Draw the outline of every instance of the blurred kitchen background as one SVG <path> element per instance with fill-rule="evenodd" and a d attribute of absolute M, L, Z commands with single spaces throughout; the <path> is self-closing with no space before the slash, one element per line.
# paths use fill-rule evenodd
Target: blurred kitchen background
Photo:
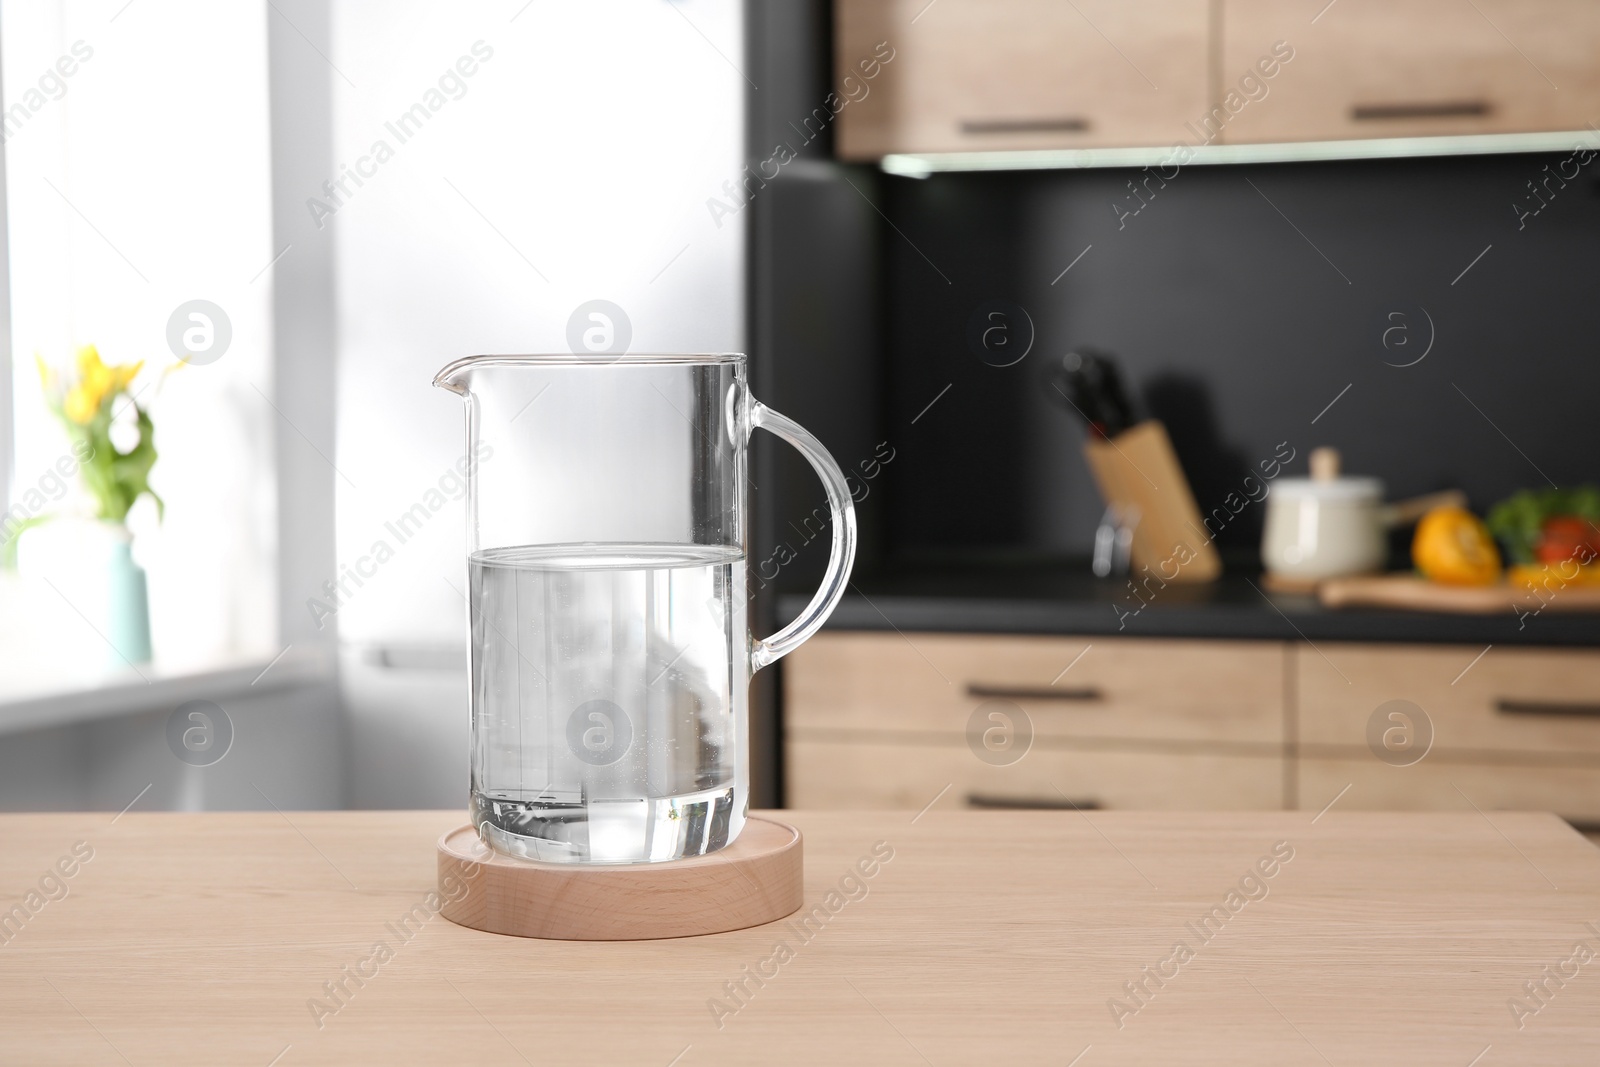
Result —
<path fill-rule="evenodd" d="M 627 316 L 633 351 L 748 351 L 755 394 L 818 434 L 852 478 L 863 542 L 851 591 L 825 632 L 754 683 L 755 802 L 803 807 L 1537 808 L 1600 825 L 1600 635 L 1589 574 L 1490 570 L 1440 582 L 1489 516 L 1505 564 L 1556 566 L 1587 547 L 1600 471 L 1593 253 L 1600 235 L 1600 9 L 1586 0 L 1148 0 L 775 0 L 510 0 L 491 2 L 40 0 L 1 5 L 8 364 L 0 379 L 0 471 L 18 566 L 0 575 L 0 809 L 456 807 L 466 798 L 467 708 L 460 405 L 428 382 L 450 358 L 481 352 L 566 351 L 573 313 L 603 299 Z M 89 343 L 109 365 L 147 361 L 112 420 L 147 406 L 159 454 L 149 487 L 125 521 L 147 580 L 151 657 L 108 655 L 105 546 L 72 544 L 52 515 L 86 508 L 69 441 L 43 398 L 35 354 L 67 369 Z M 756 630 L 767 634 L 803 608 L 827 558 L 822 490 L 797 454 L 757 439 L 750 552 Z M 1445 492 L 1440 560 L 1412 574 L 1416 518 L 1379 505 Z M 197 327 L 215 354 L 180 367 L 171 338 Z M 1544 523 L 1582 520 L 1558 557 Z M 210 730 L 199 754 L 174 736 Z"/>

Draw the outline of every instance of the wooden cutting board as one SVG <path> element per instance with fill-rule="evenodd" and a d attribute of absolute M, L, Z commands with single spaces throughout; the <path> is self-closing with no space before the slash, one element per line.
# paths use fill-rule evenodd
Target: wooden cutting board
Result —
<path fill-rule="evenodd" d="M 1600 611 L 1600 587 L 1571 586 L 1536 596 L 1530 589 L 1505 582 L 1490 586 L 1467 587 L 1442 585 L 1410 574 L 1391 574 L 1329 579 L 1318 586 L 1318 597 L 1323 606 L 1331 608 L 1375 607 L 1449 613 L 1489 614 L 1546 610 L 1568 612 Z"/>

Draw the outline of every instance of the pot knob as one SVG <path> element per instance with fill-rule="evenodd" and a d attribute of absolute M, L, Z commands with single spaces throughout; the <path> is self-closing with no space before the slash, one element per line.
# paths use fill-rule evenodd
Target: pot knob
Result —
<path fill-rule="evenodd" d="M 1339 477 L 1341 472 L 1341 460 L 1339 450 L 1325 446 L 1314 449 L 1311 453 L 1309 459 L 1310 478 L 1319 482 L 1336 481 Z"/>

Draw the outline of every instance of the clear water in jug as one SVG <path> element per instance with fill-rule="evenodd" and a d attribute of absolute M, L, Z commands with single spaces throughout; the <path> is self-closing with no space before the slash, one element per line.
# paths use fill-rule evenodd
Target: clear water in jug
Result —
<path fill-rule="evenodd" d="M 745 815 L 734 803 L 745 791 L 740 781 L 746 647 L 744 552 L 733 546 L 640 544 L 539 546 L 479 552 L 470 559 L 471 603 L 475 629 L 474 706 L 485 742 L 503 747 L 498 763 L 514 762 L 520 770 L 516 782 L 472 783 L 472 819 L 496 850 L 547 861 L 627 862 L 714 851 L 736 837 Z"/>

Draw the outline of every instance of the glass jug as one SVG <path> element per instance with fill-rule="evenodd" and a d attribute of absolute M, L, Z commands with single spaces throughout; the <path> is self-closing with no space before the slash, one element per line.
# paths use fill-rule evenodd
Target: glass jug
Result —
<path fill-rule="evenodd" d="M 748 695 L 750 676 L 804 642 L 828 617 L 845 590 L 856 544 L 855 514 L 844 476 L 817 438 L 749 395 L 744 355 L 481 355 L 450 363 L 433 382 L 464 397 L 467 412 L 469 621 L 471 645 L 471 819 L 484 843 L 501 853 L 530 860 L 594 864 L 664 861 L 713 852 L 736 839 L 746 819 L 749 790 Z M 832 514 L 832 553 L 822 585 L 800 617 L 769 639 L 752 639 L 747 626 L 748 440 L 758 426 L 799 448 L 823 481 Z"/>

